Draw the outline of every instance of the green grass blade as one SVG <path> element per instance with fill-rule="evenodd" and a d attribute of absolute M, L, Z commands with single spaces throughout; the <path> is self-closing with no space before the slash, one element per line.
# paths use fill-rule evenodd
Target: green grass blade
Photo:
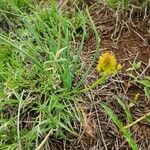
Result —
<path fill-rule="evenodd" d="M 38 67 L 39 66 L 42 70 L 43 68 L 43 66 L 35 59 L 24 50 L 19 46 L 15 44 L 14 43 L 11 39 L 9 39 L 3 35 L 1 33 L 0 35 L 0 39 L 6 43 L 7 44 L 15 48 L 17 49 L 15 50 L 17 50 L 25 55 L 32 60 L 32 62 L 36 63 Z"/>
<path fill-rule="evenodd" d="M 96 50 L 94 55 L 93 60 L 85 73 L 81 79 L 76 87 L 77 88 L 81 86 L 81 85 L 86 79 L 93 65 L 94 64 L 99 52 L 100 48 L 100 38 L 95 26 L 93 21 L 88 10 L 88 8 L 86 8 L 87 15 L 90 22 L 92 28 L 94 32 L 96 41 Z"/>
<path fill-rule="evenodd" d="M 114 97 L 118 102 L 125 112 L 127 119 L 129 123 L 133 122 L 132 116 L 129 110 L 129 107 L 124 104 L 119 97 L 115 96 Z"/>
<path fill-rule="evenodd" d="M 115 124 L 116 124 L 120 131 L 121 131 L 122 127 L 123 127 L 123 124 L 114 113 L 107 105 L 101 103 L 101 105 L 105 111 Z M 138 147 L 136 143 L 132 137 L 131 136 L 128 130 L 126 129 L 124 130 L 122 130 L 122 132 L 123 135 L 128 142 L 130 146 L 131 146 L 133 150 L 138 150 Z"/>

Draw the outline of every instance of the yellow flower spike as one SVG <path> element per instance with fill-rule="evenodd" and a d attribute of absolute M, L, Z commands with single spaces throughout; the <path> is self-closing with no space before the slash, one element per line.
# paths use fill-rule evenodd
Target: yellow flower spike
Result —
<path fill-rule="evenodd" d="M 96 87 L 96 86 L 105 82 L 109 76 L 109 75 L 114 74 L 116 74 L 122 67 L 122 65 L 121 64 L 117 64 L 117 61 L 114 55 L 115 54 L 113 54 L 109 52 L 106 52 L 100 56 L 99 59 L 98 64 L 96 68 L 97 72 L 102 73 L 103 73 L 102 76 L 89 86 L 83 89 L 78 91 L 77 93 L 82 93 L 87 91 L 91 89 Z"/>
<path fill-rule="evenodd" d="M 117 61 L 115 57 L 112 53 L 108 52 L 104 52 L 106 53 L 102 54 L 99 58 L 98 64 L 96 68 L 97 72 L 101 73 L 99 72 L 106 73 L 108 75 L 115 73 L 115 72 L 120 70 L 122 68 L 121 64 L 118 64 L 117 66 Z"/>

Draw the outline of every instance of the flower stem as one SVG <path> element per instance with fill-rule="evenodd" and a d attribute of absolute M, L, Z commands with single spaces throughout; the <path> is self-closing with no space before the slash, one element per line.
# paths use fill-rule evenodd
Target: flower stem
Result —
<path fill-rule="evenodd" d="M 64 93 L 59 96 L 62 97 L 73 94 L 83 93 L 91 89 L 96 87 L 97 85 L 101 84 L 106 80 L 109 75 L 106 73 L 102 73 L 104 74 L 100 77 L 102 78 L 100 78 L 93 83 L 91 83 L 93 84 L 83 89 L 79 90 L 74 90 L 68 93 Z"/>
<path fill-rule="evenodd" d="M 91 89 L 96 87 L 97 85 L 101 84 L 107 79 L 108 75 L 107 74 L 103 74 L 102 77 L 97 80 L 91 85 L 90 86 L 78 91 L 75 92 L 80 93 L 82 93 L 87 91 Z"/>

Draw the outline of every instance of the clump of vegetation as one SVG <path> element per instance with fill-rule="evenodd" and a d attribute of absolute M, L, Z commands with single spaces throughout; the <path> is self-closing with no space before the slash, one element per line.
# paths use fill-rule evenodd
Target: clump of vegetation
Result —
<path fill-rule="evenodd" d="M 49 134 L 58 138 L 66 138 L 66 132 L 68 132 L 77 135 L 76 130 L 75 132 L 73 121 L 81 121 L 81 116 L 74 104 L 72 96 L 63 97 L 60 93 L 66 93 L 72 91 L 74 77 L 77 75 L 74 69 L 78 69 L 81 67 L 79 62 L 80 48 L 77 47 L 73 48 L 74 37 L 78 34 L 74 31 L 78 26 L 82 26 L 85 34 L 85 23 L 84 14 L 79 11 L 76 19 L 76 16 L 69 17 L 68 13 L 64 12 L 63 13 L 58 10 L 56 3 L 51 4 L 45 8 L 41 8 L 37 6 L 33 10 L 29 12 L 21 9 L 27 1 L 13 1 L 11 7 L 14 12 L 14 17 L 16 14 L 20 27 L 8 32 L 1 31 L 0 36 L 1 43 L 0 44 L 0 83 L 1 87 L 0 92 L 0 111 L 1 117 L 0 119 L 1 125 L 0 129 L 1 149 L 17 149 L 17 147 L 25 149 L 33 149 L 38 148 L 45 134 Z M 6 13 L 2 10 L 4 14 Z"/>
<path fill-rule="evenodd" d="M 50 5 L 47 0 L 42 2 L 27 0 L 0 0 L 0 58 L 0 149 L 49 149 L 49 138 L 52 137 L 63 140 L 64 142 L 72 137 L 79 137 L 84 125 L 86 130 L 88 126 L 86 113 L 80 108 L 78 103 L 83 103 L 83 99 L 82 95 L 99 86 L 109 82 L 109 78 L 116 76 L 123 67 L 112 52 L 105 52 L 100 55 L 96 69 L 99 78 L 84 88 L 82 86 L 95 63 L 100 50 L 100 37 L 88 10 L 80 10 L 76 5 L 76 10 L 71 12 L 61 9 L 56 1 L 51 1 Z M 135 125 L 143 120 L 150 123 L 150 113 L 143 113 L 142 117 L 135 119 L 130 109 L 136 105 L 139 94 L 135 95 L 134 100 L 129 103 L 125 102 L 119 95 L 114 94 L 113 99 L 116 103 L 118 107 L 122 109 L 124 114 L 124 120 L 120 119 L 119 117 L 107 102 L 93 102 L 95 106 L 107 114 L 118 128 L 121 135 L 126 139 L 133 150 L 138 150 L 138 145 L 130 129 Z M 80 58 L 84 47 L 84 43 L 88 36 L 87 32 L 90 25 L 95 37 L 96 49 L 89 66 L 85 69 Z M 137 69 L 140 69 L 142 63 L 133 63 L 133 68 L 129 68 L 126 72 L 134 84 L 139 84 L 144 90 L 145 97 L 150 101 L 150 80 L 148 76 L 140 76 L 136 77 Z M 132 2 L 128 0 L 106 0 L 108 6 L 116 10 L 127 8 Z M 148 7 L 148 1 L 144 1 L 141 5 Z M 44 7 L 39 4 L 46 4 Z"/>

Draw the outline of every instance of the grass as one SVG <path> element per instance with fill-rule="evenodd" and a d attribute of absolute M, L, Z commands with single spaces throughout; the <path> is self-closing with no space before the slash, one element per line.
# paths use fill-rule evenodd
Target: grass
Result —
<path fill-rule="evenodd" d="M 128 142 L 132 149 L 134 150 L 138 150 L 138 147 L 135 141 L 132 137 L 130 131 L 127 129 L 123 129 L 123 123 L 118 119 L 117 114 L 116 116 L 114 112 L 113 114 L 113 112 L 107 105 L 103 104 L 101 104 L 101 105 L 106 112 L 112 120 L 117 126 L 121 132 L 122 134 Z M 119 101 L 119 105 L 120 103 L 122 107 L 122 104 L 123 104 L 123 109 L 127 110 L 126 109 L 123 103 L 121 101 L 121 100 L 117 98 Z M 130 115 L 129 112 L 126 111 L 127 116 L 128 115 Z"/>
<path fill-rule="evenodd" d="M 79 136 L 77 132 L 74 128 L 74 122 L 82 123 L 82 117 L 75 104 L 73 95 L 68 94 L 73 90 L 75 93 L 85 80 L 96 58 L 99 47 L 99 43 L 100 41 L 93 22 L 87 9 L 87 14 L 95 34 L 96 34 L 96 44 L 97 42 L 96 52 L 94 56 L 93 61 L 85 74 L 81 75 L 82 77 L 79 83 L 73 83 L 77 75 L 77 70 L 81 70 L 80 54 L 83 48 L 83 44 L 86 37 L 86 22 L 85 14 L 79 10 L 74 13 L 76 14 L 70 14 L 66 11 L 59 11 L 55 2 L 45 8 L 41 8 L 40 6 L 35 7 L 28 1 L 11 1 L 9 7 L 11 11 L 8 12 L 1 6 L 2 17 L 12 24 L 12 26 L 19 26 L 16 28 L 12 28 L 12 31 L 6 32 L 2 31 L 0 34 L 0 40 L 2 41 L 0 47 L 1 54 L 0 55 L 0 83 L 1 87 L 0 92 L 0 112 L 1 116 L 0 121 L 0 145 L 1 149 L 34 149 L 47 148 L 47 139 L 51 136 L 60 139 L 69 140 L 68 133 L 78 137 Z M 82 29 L 83 33 L 78 33 L 77 31 L 78 27 Z M 76 39 L 81 39 L 81 43 L 77 45 Z M 22 7 L 25 3 L 28 8 Z"/>
<path fill-rule="evenodd" d="M 79 56 L 82 49 L 86 31 L 85 24 L 84 14 L 80 11 L 77 12 L 70 17 L 66 12 L 59 12 L 55 3 L 43 9 L 37 6 L 34 10 L 31 8 L 30 13 L 21 10 L 20 8 L 24 3 L 24 1 L 18 4 L 19 1 L 13 1 L 10 5 L 13 12 L 11 16 L 15 18 L 20 25 L 21 26 L 11 32 L 7 33 L 4 32 L 0 33 L 0 38 L 1 42 L 0 49 L 1 52 L 0 57 L 0 83 L 1 87 L 0 94 L 0 115 L 1 113 L 0 122 L 1 125 L 0 130 L 0 145 L 1 149 L 35 149 L 41 147 L 40 143 L 44 143 L 41 145 L 46 148 L 46 141 L 44 141 L 46 134 L 59 138 L 67 139 L 66 132 L 71 133 L 76 136 L 78 135 L 74 129 L 73 121 L 81 122 L 81 116 L 74 104 L 73 98 L 72 96 L 62 97 L 60 93 L 69 93 L 74 87 L 73 83 L 76 76 L 76 70 L 81 68 Z M 82 41 L 79 47 L 73 46 L 76 36 L 81 37 Z M 79 35 L 75 30 L 82 25 L 83 34 Z M 5 15 L 2 17 L 6 17 L 11 22 L 7 13 L 1 10 Z"/>
<path fill-rule="evenodd" d="M 75 96 L 79 97 L 81 103 L 84 98 L 79 94 L 82 89 L 83 84 L 90 72 L 98 56 L 100 44 L 100 38 L 94 23 L 89 13 L 88 9 L 82 11 L 77 8 L 71 13 L 65 10 L 59 10 L 55 1 L 52 2 L 43 7 L 36 2 L 28 0 L 10 0 L 12 1 L 2 0 L 0 4 L 1 19 L 6 21 L 5 26 L 0 28 L 0 149 L 4 150 L 27 149 L 49 149 L 49 138 L 62 139 L 68 141 L 73 136 L 77 138 L 80 137 L 79 133 L 79 129 L 76 124 L 82 126 L 84 117 L 77 104 Z M 133 115 L 130 110 L 134 103 L 127 104 L 118 96 L 114 96 L 113 98 L 121 109 L 123 110 L 126 122 L 124 122 L 116 115 L 108 104 L 102 103 L 100 109 L 104 110 L 118 128 L 121 134 L 126 139 L 133 150 L 137 150 L 138 146 L 129 128 L 123 128 L 135 122 Z M 88 37 L 87 30 L 90 25 L 95 35 L 96 51 L 92 57 L 92 61 L 85 72 L 83 73 L 84 66 L 82 66 L 80 57 L 83 49 L 85 40 Z M 139 69 L 141 65 L 140 63 L 134 64 L 134 68 L 127 70 L 132 71 L 130 75 L 133 80 L 132 82 L 139 84 L 143 87 L 148 100 L 150 99 L 149 77 L 137 78 L 132 74 L 134 70 Z M 118 0 L 114 6 L 114 1 L 109 1 L 110 5 L 113 7 L 118 7 Z M 150 121 L 149 115 L 143 118 L 149 123 Z M 77 81 L 75 80 L 79 77 L 81 78 Z M 81 32 L 77 32 L 80 28 Z M 124 3 L 127 5 L 128 1 Z"/>

